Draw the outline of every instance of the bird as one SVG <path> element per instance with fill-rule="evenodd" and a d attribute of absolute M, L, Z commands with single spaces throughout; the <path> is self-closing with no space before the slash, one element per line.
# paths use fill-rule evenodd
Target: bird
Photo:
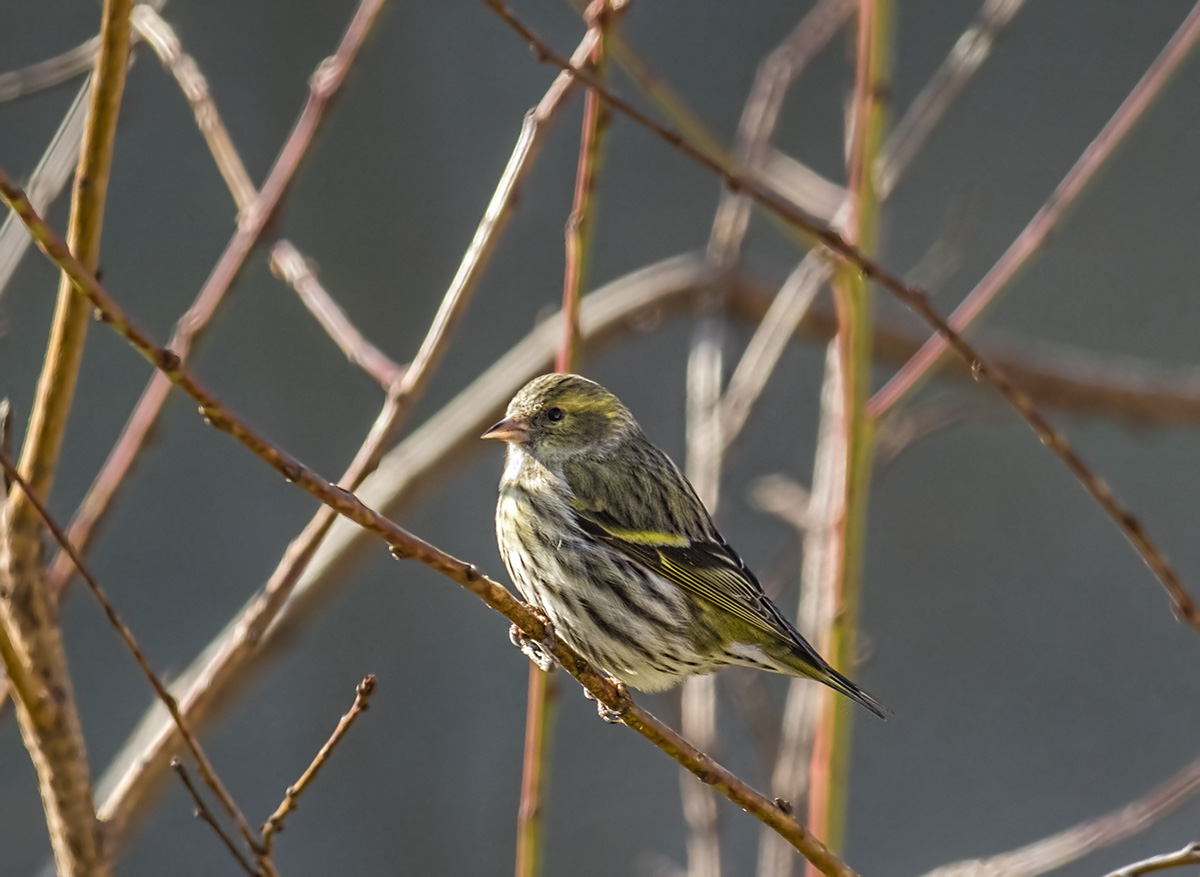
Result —
<path fill-rule="evenodd" d="M 496 511 L 497 541 L 505 565 L 520 594 L 547 617 L 559 637 L 614 680 L 644 692 L 664 691 L 689 676 L 709 674 L 727 665 L 742 665 L 819 681 L 885 719 L 890 712 L 822 658 L 768 598 L 753 573 L 720 534 L 694 488 L 670 458 L 647 438 L 631 412 L 616 396 L 596 382 L 575 374 L 553 373 L 532 379 L 512 399 L 503 418 L 481 436 L 508 443 Z"/>

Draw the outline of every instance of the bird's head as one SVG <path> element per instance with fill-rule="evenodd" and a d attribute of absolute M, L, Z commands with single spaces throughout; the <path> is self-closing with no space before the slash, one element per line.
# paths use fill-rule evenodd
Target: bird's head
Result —
<path fill-rule="evenodd" d="M 610 453 L 623 441 L 638 431 L 636 421 L 617 397 L 595 382 L 573 374 L 549 374 L 534 379 L 518 392 L 508 406 L 505 417 L 483 434 L 482 438 L 501 440 L 518 446 L 545 465 L 558 466 L 574 458 L 584 456 L 604 456 Z"/>

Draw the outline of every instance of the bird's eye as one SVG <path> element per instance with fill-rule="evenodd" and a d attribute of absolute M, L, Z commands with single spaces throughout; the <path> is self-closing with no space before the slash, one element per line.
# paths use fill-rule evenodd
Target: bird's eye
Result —
<path fill-rule="evenodd" d="M 546 413 L 548 420 L 555 422 L 561 421 L 564 417 L 566 413 L 560 408 L 554 407 L 549 409 Z"/>

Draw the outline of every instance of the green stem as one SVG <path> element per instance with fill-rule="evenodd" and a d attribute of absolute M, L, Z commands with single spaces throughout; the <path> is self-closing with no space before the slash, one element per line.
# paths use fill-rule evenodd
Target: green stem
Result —
<path fill-rule="evenodd" d="M 832 618 L 824 646 L 825 657 L 837 668 L 850 674 L 854 664 L 870 478 L 874 447 L 874 424 L 866 410 L 870 389 L 872 333 L 872 301 L 867 279 L 856 267 L 843 263 L 835 272 L 833 285 L 839 323 L 836 345 L 842 378 L 842 438 L 845 466 L 840 492 L 840 518 L 830 530 L 834 563 Z M 876 248 L 880 207 L 871 172 L 883 138 L 887 111 L 885 98 L 890 56 L 890 5 L 888 0 L 860 0 L 857 42 L 858 52 L 849 179 L 854 215 L 845 233 L 863 253 L 873 253 Z M 847 705 L 827 696 L 823 702 L 813 751 L 812 788 L 809 800 L 810 825 L 835 850 L 844 845 L 848 771 L 853 712 Z"/>

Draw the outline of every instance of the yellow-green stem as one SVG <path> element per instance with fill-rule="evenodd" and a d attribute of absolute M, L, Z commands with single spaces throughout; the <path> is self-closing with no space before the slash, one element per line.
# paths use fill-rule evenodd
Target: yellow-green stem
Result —
<path fill-rule="evenodd" d="M 837 571 L 831 623 L 823 644 L 825 655 L 836 668 L 851 674 L 854 664 L 869 485 L 873 456 L 874 426 L 865 409 L 870 390 L 872 318 L 871 292 L 865 277 L 856 267 L 844 264 L 835 272 L 833 284 L 839 324 L 837 343 L 842 376 L 845 460 L 840 520 L 829 530 Z M 890 50 L 890 0 L 861 0 L 859 8 L 856 75 L 849 168 L 849 186 L 854 210 L 845 234 L 865 254 L 876 250 L 879 210 L 871 170 L 883 138 L 887 112 L 886 97 Z M 844 841 L 849 759 L 853 711 L 844 703 L 826 696 L 818 725 L 813 754 L 809 825 L 834 849 L 841 849 Z"/>

